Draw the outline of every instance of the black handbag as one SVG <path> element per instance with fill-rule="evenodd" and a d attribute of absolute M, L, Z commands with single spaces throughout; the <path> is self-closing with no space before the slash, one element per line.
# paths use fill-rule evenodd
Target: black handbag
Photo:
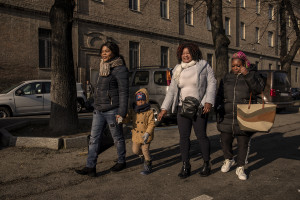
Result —
<path fill-rule="evenodd" d="M 182 107 L 180 111 L 179 110 L 179 114 L 183 117 L 193 120 L 197 117 L 197 114 L 200 103 L 199 102 L 196 98 L 191 96 L 187 96 L 183 101 L 182 99 Z"/>

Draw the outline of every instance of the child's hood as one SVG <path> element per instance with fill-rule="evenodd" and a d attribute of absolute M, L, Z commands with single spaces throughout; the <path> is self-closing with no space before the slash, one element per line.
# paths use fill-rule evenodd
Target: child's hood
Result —
<path fill-rule="evenodd" d="M 149 103 L 149 96 L 148 92 L 146 88 L 142 88 L 138 90 L 135 94 L 135 95 L 139 92 L 141 92 L 145 94 L 146 98 L 146 103 Z"/>

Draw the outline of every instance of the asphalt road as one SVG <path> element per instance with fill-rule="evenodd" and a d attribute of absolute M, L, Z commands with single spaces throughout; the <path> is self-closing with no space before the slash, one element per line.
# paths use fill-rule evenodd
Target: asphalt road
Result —
<path fill-rule="evenodd" d="M 137 157 L 131 154 L 131 141 L 127 139 L 127 168 L 121 172 L 115 173 L 110 172 L 109 168 L 113 165 L 116 157 L 116 151 L 113 147 L 100 154 L 97 167 L 98 177 L 92 178 L 76 174 L 74 170 L 84 166 L 86 159 L 86 149 L 70 149 L 57 151 L 37 148 L 21 148 L 13 147 L 0 150 L 0 199 L 168 199 L 199 199 L 203 200 L 214 199 L 252 199 L 258 200 L 263 199 L 277 200 L 282 199 L 289 200 L 300 199 L 300 112 L 286 112 L 277 115 L 273 130 L 268 134 L 256 134 L 252 139 L 250 156 L 246 171 L 249 176 L 248 181 L 240 181 L 235 174 L 235 167 L 228 173 L 219 172 L 223 161 L 222 153 L 220 149 L 219 138 L 215 123 L 208 123 L 208 133 L 211 141 L 212 175 L 206 178 L 200 177 L 198 173 L 202 163 L 198 153 L 200 148 L 192 135 L 191 155 L 192 175 L 186 179 L 182 180 L 177 177 L 181 165 L 178 142 L 179 138 L 177 126 L 159 127 L 155 132 L 155 138 L 151 146 L 151 150 L 154 161 L 154 172 L 147 176 L 139 175 L 142 167 Z"/>

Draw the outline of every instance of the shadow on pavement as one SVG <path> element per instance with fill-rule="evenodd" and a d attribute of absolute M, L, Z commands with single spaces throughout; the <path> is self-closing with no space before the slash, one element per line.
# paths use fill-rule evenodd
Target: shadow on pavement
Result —
<path fill-rule="evenodd" d="M 181 163 L 180 148 L 179 144 L 169 146 L 150 150 L 152 156 L 155 163 L 153 166 L 153 172 L 166 168 L 170 167 L 179 163 Z M 199 172 L 203 163 L 201 151 L 199 143 L 196 139 L 191 141 L 190 154 L 190 159 L 192 163 L 192 169 L 195 169 L 196 167 L 197 166 L 197 169 L 192 171 L 191 174 L 192 175 Z M 219 139 L 219 135 L 214 135 L 216 136 L 211 136 L 209 137 L 211 144 L 211 154 L 212 154 L 220 149 Z M 128 168 L 133 167 L 137 165 L 141 165 L 141 160 L 136 155 L 132 155 L 127 157 L 127 164 Z M 214 159 L 211 164 L 215 164 L 220 161 L 224 159 L 222 158 L 218 160 Z M 200 161 L 197 165 L 193 166 L 193 162 L 195 162 L 196 161 Z M 214 173 L 218 171 L 218 169 L 213 169 L 211 173 L 213 174 Z M 179 173 L 180 169 L 178 169 Z"/>
<path fill-rule="evenodd" d="M 252 146 L 251 154 L 257 154 L 249 158 L 249 163 L 253 162 L 258 160 L 258 162 L 248 167 L 248 171 L 256 170 L 280 158 L 295 160 L 300 160 L 300 152 L 299 148 L 300 140 L 300 135 L 293 136 L 289 137 L 284 137 L 284 134 L 280 132 L 276 132 L 274 133 L 268 134 L 253 138 L 251 142 Z"/>

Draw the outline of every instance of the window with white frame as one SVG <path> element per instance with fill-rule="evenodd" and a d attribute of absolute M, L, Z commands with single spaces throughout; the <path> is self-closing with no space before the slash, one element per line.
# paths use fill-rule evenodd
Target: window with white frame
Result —
<path fill-rule="evenodd" d="M 273 35 L 274 35 L 273 32 L 269 31 L 268 34 L 268 45 L 269 47 L 273 47 L 274 46 L 273 41 L 274 40 Z"/>
<path fill-rule="evenodd" d="M 51 43 L 51 30 L 38 28 L 39 44 L 39 68 L 51 68 L 51 48 L 52 50 Z"/>
<path fill-rule="evenodd" d="M 169 48 L 164 46 L 161 46 L 161 67 L 169 67 Z"/>
<path fill-rule="evenodd" d="M 160 3 L 160 9 L 161 17 L 167 19 L 169 19 L 169 0 L 161 0 Z"/>
<path fill-rule="evenodd" d="M 140 10 L 140 0 L 129 0 L 129 7 L 131 10 L 138 11 Z"/>
<path fill-rule="evenodd" d="M 256 43 L 260 43 L 260 29 L 257 27 L 255 27 L 255 41 Z"/>
<path fill-rule="evenodd" d="M 130 69 L 135 69 L 139 68 L 140 58 L 140 49 L 139 44 L 138 42 L 134 42 L 130 41 L 129 44 L 129 64 Z"/>
<path fill-rule="evenodd" d="M 206 23 L 207 27 L 207 31 L 208 29 L 210 32 L 211 28 L 211 23 L 209 17 L 210 16 L 207 16 Z"/>
<path fill-rule="evenodd" d="M 241 0 L 240 4 L 241 3 L 240 7 L 241 6 L 243 8 L 247 7 L 246 6 L 246 0 Z"/>
<path fill-rule="evenodd" d="M 240 36 L 242 40 L 245 40 L 245 23 L 243 22 L 241 22 L 240 31 Z"/>
<path fill-rule="evenodd" d="M 230 29 L 230 18 L 226 17 L 225 18 L 225 33 L 226 35 L 230 35 L 231 34 Z"/>
<path fill-rule="evenodd" d="M 260 0 L 256 0 L 256 13 L 259 14 L 260 14 L 261 6 L 261 1 Z"/>
<path fill-rule="evenodd" d="M 191 25 L 193 25 L 193 6 L 189 4 L 186 4 L 186 24 Z"/>
<path fill-rule="evenodd" d="M 268 19 L 270 20 L 274 20 L 274 6 L 270 4 L 269 3 L 268 14 Z"/>

